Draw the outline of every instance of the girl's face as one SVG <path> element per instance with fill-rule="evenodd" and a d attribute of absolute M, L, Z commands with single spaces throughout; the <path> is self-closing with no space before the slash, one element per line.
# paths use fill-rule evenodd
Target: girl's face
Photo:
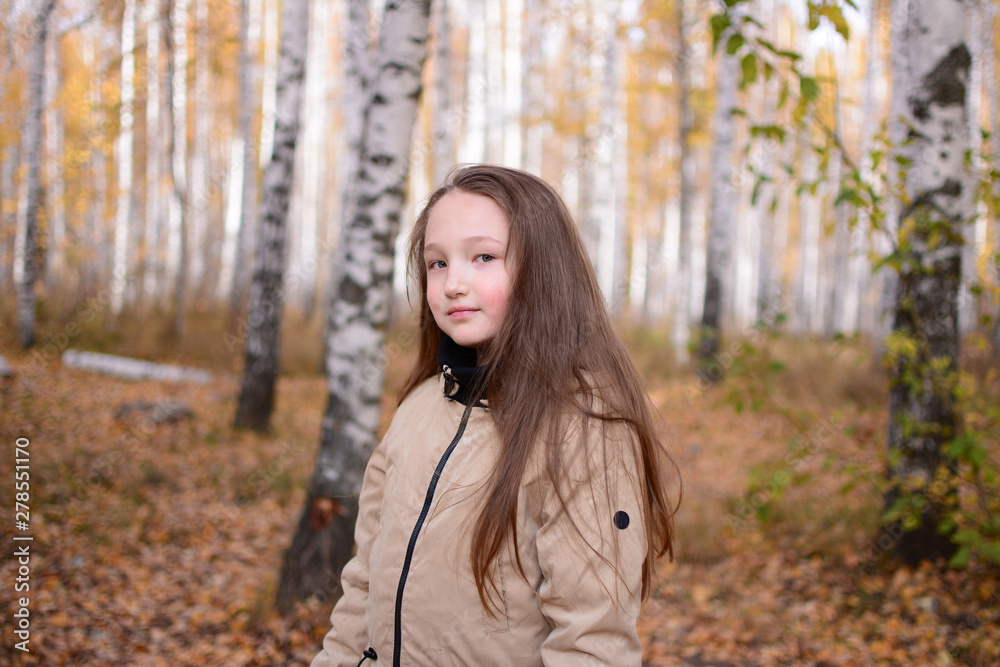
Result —
<path fill-rule="evenodd" d="M 460 345 L 474 348 L 492 339 L 498 331 L 505 315 L 510 289 L 510 277 L 506 263 L 509 225 L 501 208 L 489 197 L 453 189 L 439 200 L 429 213 L 424 242 L 424 263 L 427 273 L 427 301 L 438 327 Z"/>

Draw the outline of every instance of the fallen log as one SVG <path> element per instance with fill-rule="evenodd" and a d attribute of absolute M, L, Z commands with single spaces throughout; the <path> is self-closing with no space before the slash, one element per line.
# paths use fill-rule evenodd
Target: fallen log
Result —
<path fill-rule="evenodd" d="M 116 377 L 133 380 L 151 380 L 167 382 L 192 382 L 202 384 L 211 382 L 211 374 L 205 370 L 166 364 L 159 364 L 149 361 L 113 355 L 69 349 L 62 354 L 62 364 L 67 367 L 90 370 Z"/>

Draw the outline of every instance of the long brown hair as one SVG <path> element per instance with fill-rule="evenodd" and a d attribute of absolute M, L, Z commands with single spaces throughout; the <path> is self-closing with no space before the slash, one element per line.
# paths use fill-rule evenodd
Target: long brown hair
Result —
<path fill-rule="evenodd" d="M 509 224 L 508 257 L 511 285 L 506 314 L 496 337 L 480 348 L 478 364 L 486 368 L 488 403 L 501 440 L 501 455 L 488 482 L 484 501 L 472 534 L 471 563 L 479 595 L 487 610 L 487 588 L 495 588 L 490 567 L 510 534 L 517 554 L 517 507 L 520 484 L 536 447 L 543 446 L 546 471 L 560 496 L 565 414 L 575 414 L 628 425 L 638 446 L 636 456 L 643 478 L 643 509 L 647 549 L 642 578 L 642 597 L 648 595 L 655 558 L 667 554 L 673 559 L 673 507 L 668 496 L 664 465 L 670 459 L 656 435 L 645 386 L 612 322 L 593 269 L 572 216 L 555 190 L 541 179 L 522 171 L 491 165 L 476 165 L 454 168 L 443 186 L 432 194 L 411 231 L 407 268 L 420 290 L 420 337 L 418 358 L 400 395 L 400 402 L 422 382 L 438 372 L 437 351 L 443 336 L 427 303 L 427 269 L 423 260 L 425 232 L 431 210 L 443 196 L 454 190 L 486 196 L 498 203 Z M 589 378 L 602 378 L 599 401 Z"/>

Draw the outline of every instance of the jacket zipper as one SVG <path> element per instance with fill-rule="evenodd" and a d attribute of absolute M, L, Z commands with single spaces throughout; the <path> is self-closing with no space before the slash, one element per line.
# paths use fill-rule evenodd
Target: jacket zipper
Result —
<path fill-rule="evenodd" d="M 395 609 L 394 648 L 393 663 L 394 667 L 400 667 L 401 655 L 401 619 L 403 594 L 416 542 L 431 505 L 436 487 L 444 467 L 451 454 L 464 434 L 473 405 L 466 406 L 457 431 L 455 435 L 439 461 L 429 484 L 421 512 L 415 524 L 409 541 L 398 586 Z"/>

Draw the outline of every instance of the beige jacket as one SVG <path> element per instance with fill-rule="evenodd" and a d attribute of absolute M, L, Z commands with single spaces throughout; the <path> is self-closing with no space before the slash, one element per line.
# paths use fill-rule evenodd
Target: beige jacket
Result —
<path fill-rule="evenodd" d="M 470 539 L 483 491 L 497 458 L 499 439 L 488 408 L 466 406 L 444 397 L 442 374 L 421 383 L 400 406 L 386 434 L 368 462 L 361 495 L 355 536 L 357 553 L 342 572 L 343 595 L 331 614 L 332 627 L 311 667 L 356 667 L 368 648 L 378 656 L 365 662 L 365 667 L 427 665 L 641 665 L 641 647 L 636 628 L 640 605 L 642 567 L 646 552 L 639 478 L 632 439 L 610 435 L 598 420 L 590 420 L 586 439 L 579 418 L 569 427 L 564 498 L 570 510 L 567 514 L 538 462 L 529 466 L 520 490 L 517 521 L 518 547 L 525 577 L 518 571 L 510 539 L 497 561 L 494 578 L 500 590 L 494 596 L 501 613 L 488 615 L 478 596 L 470 564 Z M 595 470 L 590 483 L 582 483 L 588 463 Z"/>

